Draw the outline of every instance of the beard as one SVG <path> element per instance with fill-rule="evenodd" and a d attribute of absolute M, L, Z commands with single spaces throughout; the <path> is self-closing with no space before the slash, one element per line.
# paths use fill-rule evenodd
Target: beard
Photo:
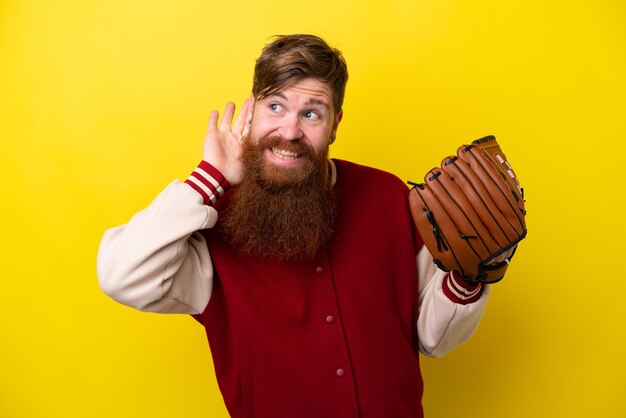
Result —
<path fill-rule="evenodd" d="M 328 157 L 328 148 L 316 155 L 313 149 L 300 141 L 287 141 L 273 137 L 267 137 L 256 141 L 249 138 L 244 139 L 241 157 L 244 175 L 241 184 L 235 189 L 232 202 L 222 217 L 222 228 L 228 242 L 235 248 L 243 252 L 267 258 L 288 261 L 296 261 L 313 258 L 332 236 L 336 205 L 329 178 Z M 299 154 L 306 161 L 296 167 L 285 167 L 273 164 L 267 161 L 264 155 L 267 150 L 275 146 L 281 149 Z"/>

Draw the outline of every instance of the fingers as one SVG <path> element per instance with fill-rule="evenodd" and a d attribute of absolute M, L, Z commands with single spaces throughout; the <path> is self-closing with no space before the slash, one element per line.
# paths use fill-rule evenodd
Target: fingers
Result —
<path fill-rule="evenodd" d="M 247 124 L 248 110 L 250 106 L 250 100 L 246 99 L 243 104 L 241 109 L 232 127 L 232 132 L 236 134 L 241 134 L 243 137 L 243 132 Z"/>
<path fill-rule="evenodd" d="M 223 135 L 231 134 L 236 138 L 240 140 L 249 133 L 251 120 L 253 112 L 254 102 L 252 96 L 250 98 L 245 100 L 237 117 L 233 124 L 233 118 L 235 111 L 235 104 L 232 102 L 228 102 L 225 107 L 221 120 L 219 122 L 219 112 L 215 110 L 212 111 L 209 118 L 209 132 L 219 131 Z"/>
<path fill-rule="evenodd" d="M 231 124 L 234 113 L 235 108 L 235 104 L 232 102 L 228 102 L 226 105 L 222 119 L 219 126 L 220 131 L 224 131 L 229 132 L 231 129 Z"/>
<path fill-rule="evenodd" d="M 215 110 L 213 110 L 210 114 L 208 127 L 209 131 L 213 131 L 217 130 L 217 124 L 219 117 L 219 112 Z"/>

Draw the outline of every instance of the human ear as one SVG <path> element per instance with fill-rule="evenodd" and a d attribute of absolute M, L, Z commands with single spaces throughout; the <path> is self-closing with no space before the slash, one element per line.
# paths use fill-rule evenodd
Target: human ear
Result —
<path fill-rule="evenodd" d="M 343 111 L 342 109 L 335 117 L 331 131 L 330 138 L 330 144 L 331 144 L 335 141 L 336 137 L 336 132 L 338 128 L 338 126 L 342 119 L 343 115 Z"/>

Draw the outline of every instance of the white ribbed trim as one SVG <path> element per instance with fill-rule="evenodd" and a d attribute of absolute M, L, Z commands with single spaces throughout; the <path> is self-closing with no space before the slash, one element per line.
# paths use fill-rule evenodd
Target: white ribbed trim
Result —
<path fill-rule="evenodd" d="M 218 182 L 213 177 L 200 167 L 198 165 L 194 171 L 199 174 L 205 179 L 215 186 L 215 187 L 218 191 L 220 187 Z"/>
<path fill-rule="evenodd" d="M 457 297 L 462 300 L 467 300 L 473 298 L 480 292 L 482 288 L 482 284 L 477 287 L 471 291 L 466 289 L 458 283 L 454 275 L 449 273 L 448 282 L 448 289 Z"/>
<path fill-rule="evenodd" d="M 192 182 L 197 186 L 204 191 L 211 201 L 212 203 L 216 203 L 217 198 L 214 191 L 209 188 L 196 178 L 192 176 L 190 176 L 189 178 L 188 176 L 188 181 Z M 223 193 L 223 189 L 219 186 L 216 187 L 216 192 L 221 196 Z"/>

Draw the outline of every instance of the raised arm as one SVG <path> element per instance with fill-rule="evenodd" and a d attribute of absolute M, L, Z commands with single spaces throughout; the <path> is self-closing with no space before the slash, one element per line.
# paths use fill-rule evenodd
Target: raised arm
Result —
<path fill-rule="evenodd" d="M 222 120 L 218 125 L 219 114 L 216 110 L 211 113 L 208 130 L 204 143 L 202 162 L 184 183 L 176 181 L 163 190 L 149 206 L 135 215 L 127 224 L 106 231 L 99 248 L 97 265 L 99 283 L 104 292 L 120 303 L 145 311 L 168 313 L 198 314 L 204 310 L 211 296 L 213 271 L 211 260 L 205 240 L 198 231 L 213 227 L 217 220 L 217 212 L 211 205 L 224 194 L 230 185 L 241 180 L 239 155 L 242 138 L 247 134 L 247 121 L 251 108 L 251 100 L 246 100 L 235 122 L 231 123 L 235 108 L 234 103 L 227 104 Z"/>

